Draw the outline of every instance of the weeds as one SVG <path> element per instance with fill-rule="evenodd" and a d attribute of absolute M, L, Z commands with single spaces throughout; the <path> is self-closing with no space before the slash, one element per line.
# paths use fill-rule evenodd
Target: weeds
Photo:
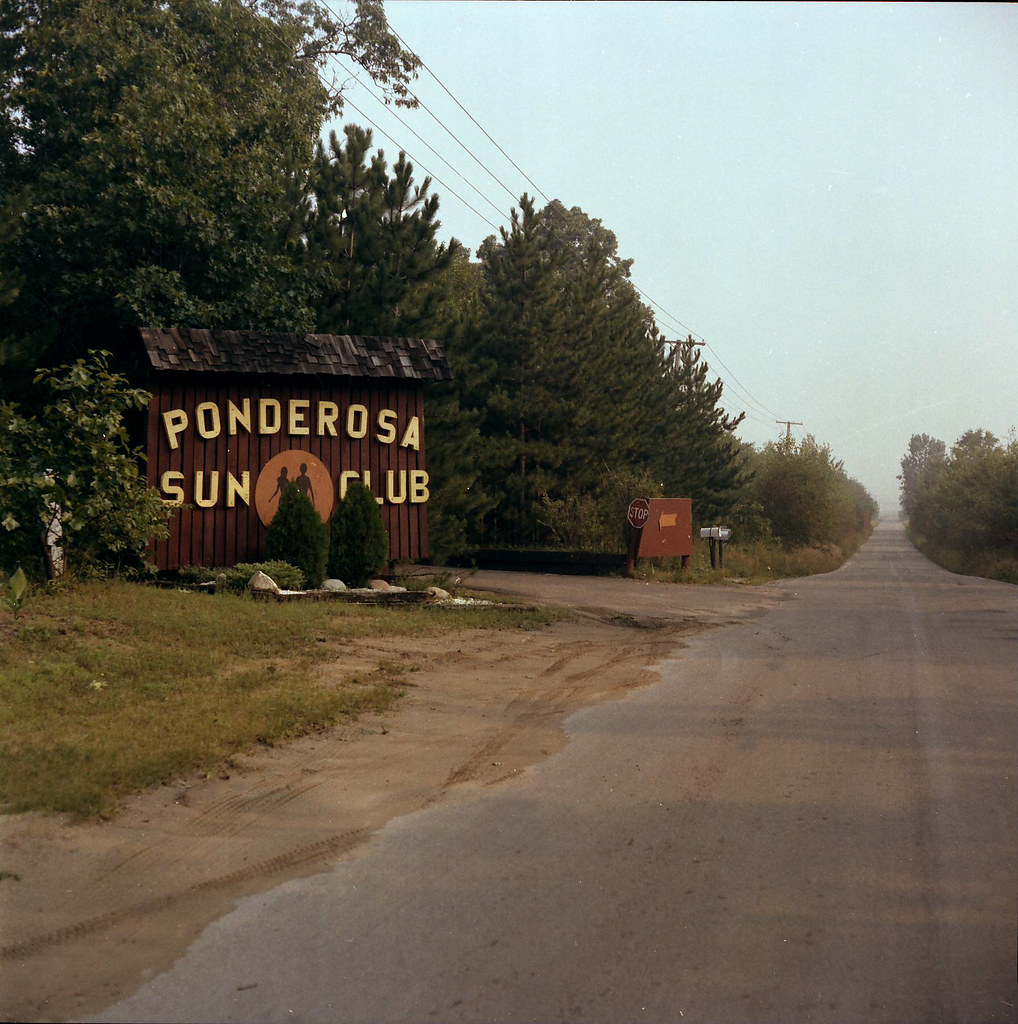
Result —
<path fill-rule="evenodd" d="M 2 604 L 16 617 L 23 607 L 26 599 L 29 587 L 24 571 L 19 567 L 5 582 L 1 591 L 2 595 Z"/>
<path fill-rule="evenodd" d="M 939 566 L 953 573 L 990 579 L 1011 583 L 1018 583 L 1018 556 L 1012 551 L 1002 549 L 998 550 L 964 552 L 912 536 L 912 541 L 916 548 L 926 557 Z"/>
<path fill-rule="evenodd" d="M 686 570 L 682 571 L 676 559 L 661 561 L 657 564 L 639 564 L 637 574 L 642 578 L 654 578 L 673 582 L 695 584 L 721 584 L 734 582 L 756 584 L 834 571 L 842 565 L 852 552 L 833 545 L 787 549 L 776 543 L 759 540 L 727 543 L 724 548 L 723 567 L 711 568 L 708 553 L 699 549 L 694 553 Z"/>

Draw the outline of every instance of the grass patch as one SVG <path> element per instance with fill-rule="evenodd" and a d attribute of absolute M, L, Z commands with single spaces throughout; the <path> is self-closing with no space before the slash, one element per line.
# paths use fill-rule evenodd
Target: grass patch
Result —
<path fill-rule="evenodd" d="M 931 561 L 952 573 L 1001 581 L 1011 583 L 1018 583 L 1018 554 L 1013 550 L 963 552 L 912 536 L 913 545 Z"/>
<path fill-rule="evenodd" d="M 693 584 L 722 584 L 735 582 L 758 585 L 781 579 L 795 578 L 834 571 L 841 566 L 854 551 L 847 552 L 835 545 L 787 549 L 777 544 L 758 542 L 732 542 L 724 546 L 724 568 L 711 568 L 709 553 L 698 546 L 690 560 L 689 568 L 682 572 L 678 559 L 660 560 L 656 563 L 638 563 L 636 575 L 641 578 Z"/>
<path fill-rule="evenodd" d="M 335 682 L 321 667 L 341 659 L 343 644 L 361 637 L 408 637 L 439 633 L 461 628 L 540 628 L 555 616 L 549 610 L 476 607 L 449 616 L 422 606 L 386 608 L 339 603 L 269 603 L 231 594 L 209 595 L 115 582 L 76 585 L 53 593 L 38 590 L 18 618 L 0 612 L 0 642 L 5 654 L 0 670 L 0 808 L 5 813 L 44 809 L 84 816 L 110 813 L 125 796 L 194 771 L 207 771 L 254 743 L 272 744 L 322 729 L 354 715 L 388 711 L 402 695 L 407 681 L 386 662 L 368 680 Z"/>

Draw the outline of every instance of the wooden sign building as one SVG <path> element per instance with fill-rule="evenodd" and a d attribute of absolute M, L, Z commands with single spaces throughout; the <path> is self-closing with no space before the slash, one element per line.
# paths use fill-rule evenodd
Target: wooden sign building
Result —
<path fill-rule="evenodd" d="M 416 339 L 241 331 L 146 328 L 140 332 L 149 367 L 148 482 L 181 509 L 170 521 L 171 537 L 155 544 L 155 562 L 160 569 L 175 569 L 185 565 L 224 566 L 264 559 L 265 530 L 275 513 L 281 492 L 291 480 L 311 499 L 325 521 L 352 481 L 360 481 L 375 493 L 389 538 L 389 560 L 416 559 L 428 555 L 427 514 L 430 480 L 426 469 L 423 381 L 450 379 L 449 365 L 439 342 Z"/>

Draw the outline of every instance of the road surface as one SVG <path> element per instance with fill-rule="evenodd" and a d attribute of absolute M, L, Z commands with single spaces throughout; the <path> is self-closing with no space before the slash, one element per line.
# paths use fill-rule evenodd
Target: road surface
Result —
<path fill-rule="evenodd" d="M 1018 840 L 1016 653 L 1018 634 L 1016 587 L 942 573 L 911 550 L 898 524 L 882 524 L 865 548 L 838 573 L 776 585 L 788 596 L 758 617 L 702 633 L 662 664 L 660 682 L 623 699 L 579 712 L 566 723 L 571 741 L 562 751 L 503 788 L 460 793 L 442 806 L 397 819 L 335 869 L 243 901 L 202 935 L 172 969 L 96 1020 L 249 1021 L 1016 1021 L 1016 844 Z"/>

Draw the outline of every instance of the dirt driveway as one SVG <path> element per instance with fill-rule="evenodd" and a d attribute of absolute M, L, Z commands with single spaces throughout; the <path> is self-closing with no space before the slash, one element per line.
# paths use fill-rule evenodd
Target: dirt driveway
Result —
<path fill-rule="evenodd" d="M 412 686 L 396 711 L 280 747 L 249 752 L 208 777 L 189 778 L 136 797 L 110 822 L 74 824 L 53 816 L 25 815 L 0 818 L 0 1019 L 20 1021 L 74 1019 L 112 1004 L 170 965 L 205 926 L 228 910 L 235 899 L 323 869 L 340 858 L 356 857 L 370 835 L 394 817 L 510 781 L 566 742 L 560 723 L 575 709 L 654 682 L 653 666 L 681 646 L 683 635 L 754 617 L 790 593 L 787 588 L 673 586 L 635 581 L 481 571 L 464 580 L 473 588 L 572 608 L 574 616 L 538 632 L 468 630 L 422 642 L 401 640 L 356 643 L 335 671 L 356 672 L 398 658 L 406 664 Z"/>

